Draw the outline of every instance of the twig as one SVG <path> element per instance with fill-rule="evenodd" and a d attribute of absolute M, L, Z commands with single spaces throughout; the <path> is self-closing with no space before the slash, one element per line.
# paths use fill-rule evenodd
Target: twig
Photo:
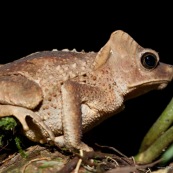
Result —
<path fill-rule="evenodd" d="M 48 158 L 42 157 L 44 158 L 38 158 L 31 160 L 26 164 L 23 166 L 22 173 L 24 173 L 27 167 L 28 166 L 33 162 L 39 161 L 42 160 L 51 160 Z"/>
<path fill-rule="evenodd" d="M 76 167 L 74 171 L 74 173 L 78 173 L 80 166 L 82 162 L 82 159 L 79 159 Z M 83 157 L 83 150 L 80 150 L 80 156 Z"/>
<path fill-rule="evenodd" d="M 62 169 L 57 172 L 58 173 L 71 173 L 75 168 L 79 160 L 79 159 L 77 156 L 75 157 L 66 164 Z"/>
<path fill-rule="evenodd" d="M 108 146 L 102 146 L 96 143 L 95 145 L 96 145 L 102 148 L 107 148 L 112 150 L 119 154 L 121 156 L 128 158 L 127 156 L 122 153 L 118 150 L 112 147 Z"/>

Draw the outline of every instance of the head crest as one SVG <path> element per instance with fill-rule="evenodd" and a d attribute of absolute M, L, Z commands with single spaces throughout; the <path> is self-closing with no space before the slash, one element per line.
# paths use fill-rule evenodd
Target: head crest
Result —
<path fill-rule="evenodd" d="M 121 30 L 117 30 L 111 34 L 110 38 L 106 44 L 101 48 L 97 55 L 95 59 L 94 65 L 94 69 L 96 69 L 103 65 L 107 61 L 109 57 L 111 52 L 115 54 L 119 54 L 121 56 L 126 56 L 130 54 L 135 54 L 136 52 L 137 47 L 139 47 L 139 45 L 133 38 L 123 31 Z"/>

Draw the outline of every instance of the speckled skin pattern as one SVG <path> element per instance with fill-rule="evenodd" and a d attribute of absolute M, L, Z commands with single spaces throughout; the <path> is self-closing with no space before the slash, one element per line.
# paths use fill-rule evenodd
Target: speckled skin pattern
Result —
<path fill-rule="evenodd" d="M 24 133 L 30 140 L 43 143 L 53 141 L 55 145 L 61 147 L 65 146 L 71 149 L 82 149 L 88 151 L 93 149 L 81 141 L 82 134 L 91 129 L 106 119 L 122 110 L 124 106 L 124 101 L 140 95 L 154 89 L 163 89 L 172 80 L 173 74 L 173 67 L 159 62 L 159 55 L 153 50 L 143 48 L 138 44 L 125 32 L 119 30 L 112 33 L 109 40 L 98 53 L 92 52 L 79 52 L 66 50 L 58 51 L 57 50 L 49 51 L 37 52 L 10 63 L 0 66 L 0 117 L 11 116 L 15 116 L 22 124 Z M 148 67 L 147 64 L 149 62 L 141 57 L 145 54 L 154 57 Z"/>

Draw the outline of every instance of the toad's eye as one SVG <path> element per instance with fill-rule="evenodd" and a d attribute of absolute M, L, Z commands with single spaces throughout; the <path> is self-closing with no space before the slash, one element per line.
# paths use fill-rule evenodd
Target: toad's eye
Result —
<path fill-rule="evenodd" d="M 155 55 L 151 53 L 147 52 L 148 53 L 144 53 L 141 58 L 141 62 L 144 67 L 148 69 L 152 69 L 156 67 L 158 63 L 158 61 L 156 55 Z"/>

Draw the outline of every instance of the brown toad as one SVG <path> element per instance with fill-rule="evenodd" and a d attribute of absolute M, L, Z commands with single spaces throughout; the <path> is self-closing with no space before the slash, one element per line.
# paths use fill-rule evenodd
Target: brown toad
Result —
<path fill-rule="evenodd" d="M 87 151 L 92 149 L 81 141 L 82 134 L 100 123 L 104 120 L 122 110 L 125 101 L 154 89 L 163 89 L 173 79 L 173 67 L 159 62 L 159 55 L 153 50 L 143 48 L 138 44 L 125 32 L 119 30 L 112 33 L 110 38 L 103 48 L 97 53 L 93 52 L 59 51 L 48 51 L 38 52 L 25 57 L 10 63 L 0 66 L 0 117 L 10 116 L 14 116 L 23 124 L 24 133 L 30 140 L 43 143 L 49 140 L 53 141 L 58 146 L 64 146 L 71 148 L 87 150 Z"/>

